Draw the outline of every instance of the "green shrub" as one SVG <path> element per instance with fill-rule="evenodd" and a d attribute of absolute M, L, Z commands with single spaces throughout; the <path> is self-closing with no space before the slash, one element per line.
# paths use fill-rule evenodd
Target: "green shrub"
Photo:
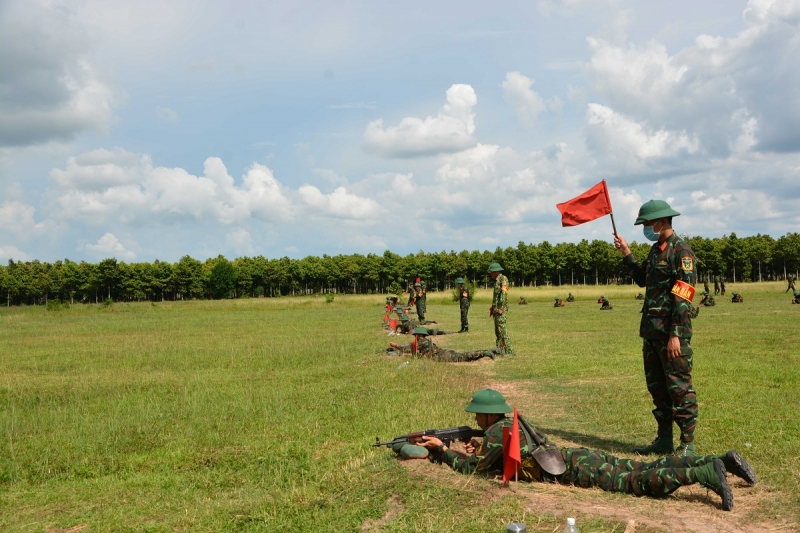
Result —
<path fill-rule="evenodd" d="M 334 301 L 335 295 L 332 293 L 327 293 L 325 299 L 326 303 L 331 303 Z"/>

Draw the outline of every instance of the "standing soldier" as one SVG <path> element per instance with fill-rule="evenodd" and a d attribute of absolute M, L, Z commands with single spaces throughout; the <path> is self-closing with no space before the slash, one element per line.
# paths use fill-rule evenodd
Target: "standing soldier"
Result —
<path fill-rule="evenodd" d="M 719 295 L 720 291 L 720 287 L 719 283 L 720 279 L 718 275 L 714 275 L 714 296 Z"/>
<path fill-rule="evenodd" d="M 795 287 L 794 280 L 793 276 L 789 275 L 787 278 L 788 287 L 785 293 L 789 292 L 790 290 L 795 291 Z"/>
<path fill-rule="evenodd" d="M 456 281 L 460 294 L 459 298 L 461 321 L 461 328 L 459 333 L 464 333 L 469 331 L 468 317 L 468 313 L 470 305 L 470 301 L 469 292 L 464 279 L 459 277 Z"/>
<path fill-rule="evenodd" d="M 720 278 L 720 281 L 721 295 L 724 296 L 726 292 L 726 289 L 724 276 Z"/>
<path fill-rule="evenodd" d="M 423 280 L 421 284 L 420 298 L 423 316 L 427 314 L 427 301 L 426 297 L 427 293 L 426 286 L 426 282 Z"/>
<path fill-rule="evenodd" d="M 421 300 L 422 294 L 421 284 L 417 281 L 414 286 L 414 291 L 413 302 L 415 305 L 418 318 L 419 322 L 421 323 L 425 321 L 424 308 Z"/>
<path fill-rule="evenodd" d="M 509 280 L 501 273 L 504 269 L 496 262 L 489 265 L 488 272 L 495 281 L 492 305 L 490 309 L 490 314 L 494 319 L 496 339 L 496 346 L 501 349 L 502 353 L 507 356 L 515 355 L 512 344 L 507 334 L 506 321 L 506 317 L 508 310 L 508 300 Z"/>
<path fill-rule="evenodd" d="M 697 399 L 691 376 L 693 353 L 691 345 L 692 328 L 690 315 L 696 280 L 695 256 L 690 246 L 675 233 L 672 227 L 672 218 L 680 215 L 664 201 L 652 199 L 641 206 L 635 225 L 644 224 L 644 235 L 648 240 L 655 241 L 644 264 L 640 264 L 633 256 L 625 239 L 620 235 L 615 236 L 615 247 L 624 255 L 624 262 L 632 271 L 634 280 L 641 287 L 646 287 L 646 297 L 642 313 L 640 335 L 643 339 L 643 357 L 647 386 L 656 408 L 652 411 L 658 425 L 657 437 L 647 446 L 634 448 L 634 452 L 640 454 L 673 453 L 673 421 L 679 426 L 681 433 L 677 455 L 695 456 L 694 435 L 698 411 Z"/>

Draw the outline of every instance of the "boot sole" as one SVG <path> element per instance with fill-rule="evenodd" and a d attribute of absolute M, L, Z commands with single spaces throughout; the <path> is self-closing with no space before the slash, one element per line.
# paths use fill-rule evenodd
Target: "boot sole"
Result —
<path fill-rule="evenodd" d="M 747 461 L 742 458 L 735 450 L 732 450 L 727 453 L 725 457 L 731 466 L 726 465 L 726 469 L 733 474 L 742 479 L 750 485 L 755 485 L 757 481 L 754 471 Z"/>

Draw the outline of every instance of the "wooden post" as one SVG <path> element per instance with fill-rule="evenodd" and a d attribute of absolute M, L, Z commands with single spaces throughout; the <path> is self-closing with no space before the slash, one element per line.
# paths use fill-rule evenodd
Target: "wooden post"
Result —
<path fill-rule="evenodd" d="M 613 231 L 613 233 L 615 237 L 617 236 L 617 232 L 613 212 L 611 212 L 610 215 L 612 223 Z"/>

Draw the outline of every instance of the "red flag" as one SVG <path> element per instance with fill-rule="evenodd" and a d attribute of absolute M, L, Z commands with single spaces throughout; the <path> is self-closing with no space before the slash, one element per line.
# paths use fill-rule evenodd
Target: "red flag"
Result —
<path fill-rule="evenodd" d="M 518 417 L 518 413 L 516 408 L 514 408 L 513 415 L 513 423 L 509 434 L 508 428 L 504 428 L 504 440 L 503 444 L 504 460 L 503 485 L 507 485 L 510 479 L 515 476 L 521 464 L 521 456 L 519 430 Z"/>
<path fill-rule="evenodd" d="M 612 213 L 612 208 L 605 179 L 592 188 L 580 195 L 564 203 L 557 204 L 557 207 L 562 214 L 562 227 L 574 226 L 588 222 Z"/>

